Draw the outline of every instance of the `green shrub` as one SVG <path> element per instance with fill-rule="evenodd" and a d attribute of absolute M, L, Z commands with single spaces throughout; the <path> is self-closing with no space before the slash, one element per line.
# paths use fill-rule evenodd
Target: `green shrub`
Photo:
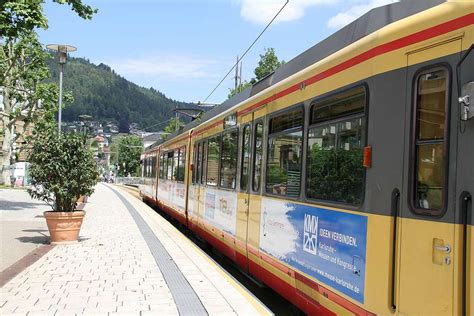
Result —
<path fill-rule="evenodd" d="M 98 178 L 98 173 L 96 164 L 93 159 L 91 152 L 85 147 L 85 136 L 81 134 L 75 134 L 71 133 L 63 134 L 59 138 L 55 125 L 50 125 L 37 131 L 32 149 L 27 160 L 31 163 L 30 171 L 31 181 L 31 187 L 28 191 L 31 197 L 44 201 L 50 205 L 54 211 L 70 212 L 75 210 L 78 198 L 82 195 L 91 195 Z"/>

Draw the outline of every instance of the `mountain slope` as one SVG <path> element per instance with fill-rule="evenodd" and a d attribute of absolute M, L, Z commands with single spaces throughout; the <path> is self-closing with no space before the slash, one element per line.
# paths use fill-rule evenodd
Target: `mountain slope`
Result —
<path fill-rule="evenodd" d="M 173 114 L 172 110 L 177 107 L 195 107 L 191 104 L 176 101 L 168 98 L 162 93 L 152 88 L 144 88 L 137 85 L 116 74 L 109 66 L 102 64 L 96 65 L 83 58 L 70 58 L 65 68 L 64 75 L 64 91 L 71 91 L 74 97 L 74 102 L 66 106 L 63 112 L 63 121 L 70 121 L 79 120 L 79 115 L 85 114 L 93 116 L 93 120 L 102 122 L 115 121 L 119 126 L 127 126 L 131 123 L 138 123 L 139 127 L 143 129 L 169 119 Z M 59 81 L 59 67 L 52 60 L 49 64 L 54 82 Z M 156 131 L 162 129 L 166 124 L 148 129 L 146 131 Z"/>

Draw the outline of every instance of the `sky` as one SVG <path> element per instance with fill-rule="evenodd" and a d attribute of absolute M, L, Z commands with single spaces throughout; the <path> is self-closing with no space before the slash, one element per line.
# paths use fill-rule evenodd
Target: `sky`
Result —
<path fill-rule="evenodd" d="M 90 20 L 82 20 L 67 7 L 46 0 L 45 13 L 49 21 L 49 29 L 39 31 L 40 41 L 44 44 L 69 44 L 77 47 L 77 51 L 72 53 L 72 57 L 83 57 L 96 64 L 103 63 L 109 65 L 120 75 L 141 86 L 154 88 L 174 100 L 189 102 L 203 102 L 235 63 L 237 56 L 245 51 L 284 4 L 286 0 L 82 0 L 100 11 Z M 289 61 L 374 7 L 396 2 L 396 0 L 290 0 L 285 8 L 243 59 L 242 80 L 250 80 L 254 75 L 253 71 L 266 48 L 274 48 L 279 59 Z M 207 103 L 220 103 L 226 100 L 229 91 L 234 85 L 233 72 L 208 99 Z M 65 81 L 68 76 L 65 69 Z"/>

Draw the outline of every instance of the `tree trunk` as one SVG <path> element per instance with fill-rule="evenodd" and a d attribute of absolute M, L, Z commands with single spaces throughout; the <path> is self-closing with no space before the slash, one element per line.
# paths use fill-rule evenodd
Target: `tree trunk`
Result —
<path fill-rule="evenodd" d="M 4 114 L 2 115 L 3 131 L 2 156 L 3 160 L 1 168 L 2 174 L 0 180 L 0 184 L 13 185 L 11 182 L 11 162 L 12 146 L 13 136 L 11 126 L 10 118 L 8 114 L 10 114 L 12 107 L 10 95 L 8 91 L 8 84 L 3 91 L 3 96 Z"/>
<path fill-rule="evenodd" d="M 13 136 L 10 129 L 8 125 L 9 121 L 9 117 L 2 116 L 3 125 L 4 127 L 4 131 L 2 147 L 3 160 L 2 165 L 2 176 L 0 182 L 6 185 L 10 185 L 11 183 L 11 155 L 12 154 L 11 147 L 11 143 Z"/>

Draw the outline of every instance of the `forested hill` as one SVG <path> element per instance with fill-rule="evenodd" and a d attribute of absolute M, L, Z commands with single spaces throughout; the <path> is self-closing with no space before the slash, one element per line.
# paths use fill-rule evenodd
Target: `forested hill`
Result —
<path fill-rule="evenodd" d="M 168 119 L 173 115 L 172 110 L 177 107 L 192 107 L 193 105 L 169 99 L 162 93 L 152 88 L 144 88 L 137 85 L 116 74 L 109 66 L 102 64 L 96 65 L 83 58 L 70 58 L 65 68 L 64 77 L 64 90 L 73 92 L 74 103 L 67 105 L 62 114 L 64 121 L 79 121 L 79 115 L 85 114 L 93 116 L 93 120 L 104 122 L 109 121 L 115 121 L 120 127 L 127 126 L 131 123 L 138 123 L 140 128 L 146 128 Z M 59 80 L 59 69 L 55 61 L 50 61 L 50 68 L 54 80 Z M 146 131 L 158 131 L 167 125 L 164 124 Z"/>

